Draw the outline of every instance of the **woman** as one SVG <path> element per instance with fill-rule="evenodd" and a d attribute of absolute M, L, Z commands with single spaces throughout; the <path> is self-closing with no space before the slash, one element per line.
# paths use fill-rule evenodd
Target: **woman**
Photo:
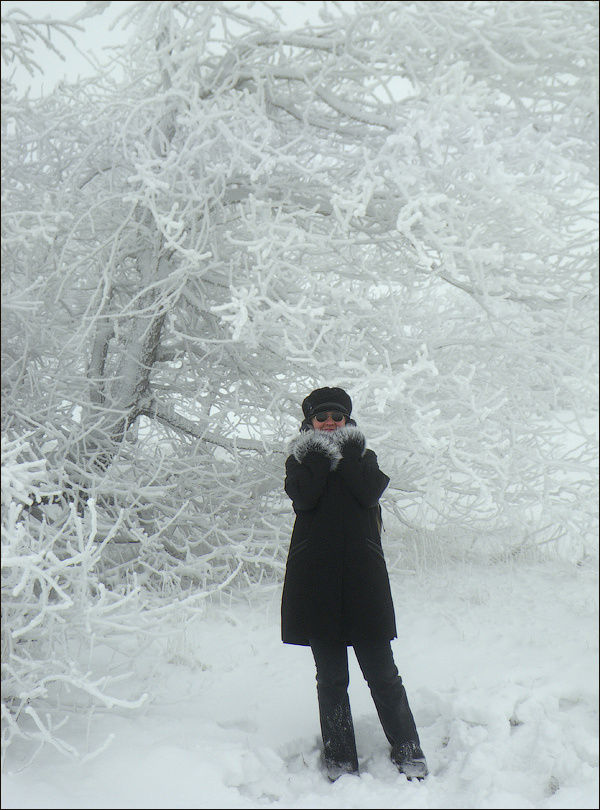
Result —
<path fill-rule="evenodd" d="M 365 438 L 351 418 L 352 400 L 342 388 L 316 388 L 302 403 L 304 417 L 298 437 L 292 441 L 286 464 L 285 490 L 292 501 L 296 517 L 291 540 L 282 597 L 282 642 L 311 647 L 316 666 L 318 701 L 326 770 L 332 782 L 344 773 L 358 773 L 358 761 L 347 688 L 349 681 L 347 647 L 352 645 L 371 692 L 384 732 L 391 745 L 391 759 L 408 778 L 422 779 L 429 773 L 402 681 L 393 659 L 390 640 L 396 637 L 394 609 L 380 535 L 381 522 L 379 500 L 390 479 L 379 469 L 376 454 L 365 446 Z"/>

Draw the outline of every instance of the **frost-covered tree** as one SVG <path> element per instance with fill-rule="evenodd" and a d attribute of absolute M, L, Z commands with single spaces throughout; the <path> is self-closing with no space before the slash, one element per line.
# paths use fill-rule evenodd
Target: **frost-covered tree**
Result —
<path fill-rule="evenodd" d="M 281 574 L 290 519 L 281 491 L 282 452 L 300 417 L 299 400 L 316 385 L 341 384 L 352 393 L 358 418 L 392 480 L 384 503 L 390 547 L 406 538 L 464 552 L 465 545 L 505 553 L 546 544 L 578 557 L 588 552 L 594 529 L 595 440 L 589 418 L 595 409 L 596 339 L 597 3 L 384 2 L 324 3 L 320 24 L 289 30 L 272 4 L 161 2 L 137 4 L 123 14 L 132 38 L 117 54 L 125 80 L 105 75 L 62 87 L 38 103 L 18 98 L 8 86 L 4 112 L 3 350 L 4 432 L 24 436 L 54 474 L 55 504 L 39 503 L 30 510 L 47 521 L 50 509 L 82 509 L 91 496 L 98 511 L 98 537 L 106 536 L 120 513 L 121 526 L 103 550 L 104 582 L 115 588 L 134 580 L 170 593 Z"/>

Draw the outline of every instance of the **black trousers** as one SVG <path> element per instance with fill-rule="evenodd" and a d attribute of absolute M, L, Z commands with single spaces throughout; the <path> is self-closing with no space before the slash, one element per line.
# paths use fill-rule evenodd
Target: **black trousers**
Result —
<path fill-rule="evenodd" d="M 358 770 L 358 763 L 354 731 L 347 688 L 349 683 L 348 652 L 347 644 L 311 639 L 310 644 L 315 659 L 319 714 L 326 762 L 347 767 L 351 770 Z M 358 662 L 369 687 L 384 733 L 392 746 L 407 742 L 420 743 L 416 727 L 403 684 L 394 661 L 390 641 L 364 641 L 353 645 Z"/>

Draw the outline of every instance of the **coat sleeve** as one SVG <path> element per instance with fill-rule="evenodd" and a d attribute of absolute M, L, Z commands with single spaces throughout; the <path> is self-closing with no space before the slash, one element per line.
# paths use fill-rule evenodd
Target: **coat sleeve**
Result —
<path fill-rule="evenodd" d="M 284 488 L 291 500 L 296 511 L 308 510 L 315 507 L 323 491 L 330 468 L 330 460 L 323 454 L 316 452 L 310 452 L 303 458 L 301 463 L 291 454 L 286 461 L 286 474 Z"/>
<path fill-rule="evenodd" d="M 347 486 L 361 505 L 368 508 L 376 506 L 382 494 L 388 485 L 390 480 L 379 468 L 376 454 L 368 448 L 363 454 L 343 451 L 343 455 L 337 466 L 337 470 Z"/>

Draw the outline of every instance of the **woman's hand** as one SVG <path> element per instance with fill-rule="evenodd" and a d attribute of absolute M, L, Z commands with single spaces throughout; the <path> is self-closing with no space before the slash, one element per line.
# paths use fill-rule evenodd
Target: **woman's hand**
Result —
<path fill-rule="evenodd" d="M 289 451 L 300 464 L 310 462 L 311 458 L 315 455 L 323 457 L 328 460 L 330 469 L 335 469 L 341 457 L 340 449 L 334 440 L 335 434 L 339 432 L 338 430 L 329 433 L 313 431 L 310 430 L 303 433 L 292 441 L 289 447 Z"/>
<path fill-rule="evenodd" d="M 364 435 L 357 427 L 349 426 L 350 427 L 339 428 L 331 434 L 331 438 L 343 458 L 354 458 L 359 459 L 364 456 L 366 449 L 366 443 Z"/>

